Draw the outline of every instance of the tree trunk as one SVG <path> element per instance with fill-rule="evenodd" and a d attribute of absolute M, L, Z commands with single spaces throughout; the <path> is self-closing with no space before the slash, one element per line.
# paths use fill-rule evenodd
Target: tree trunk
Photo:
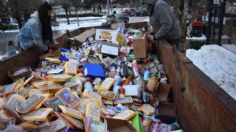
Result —
<path fill-rule="evenodd" d="M 22 24 L 21 17 L 15 17 L 16 20 L 18 24 L 19 29 L 21 29 L 23 25 Z"/>
<path fill-rule="evenodd" d="M 67 22 L 68 25 L 70 25 L 69 15 L 68 14 L 68 10 L 65 10 Z"/>
<path fill-rule="evenodd" d="M 76 9 L 76 13 L 78 25 L 79 27 L 79 20 L 78 13 L 78 9 Z"/>

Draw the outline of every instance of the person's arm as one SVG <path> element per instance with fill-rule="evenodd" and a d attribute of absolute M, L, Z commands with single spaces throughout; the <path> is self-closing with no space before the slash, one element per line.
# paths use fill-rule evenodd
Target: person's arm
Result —
<path fill-rule="evenodd" d="M 160 29 L 155 33 L 154 37 L 155 39 L 159 39 L 163 37 L 171 30 L 172 26 L 171 13 L 169 7 L 163 4 L 159 4 L 161 5 L 158 5 L 154 11 L 155 15 L 154 13 L 155 17 L 159 17 L 160 21 L 160 25 L 161 25 Z"/>
<path fill-rule="evenodd" d="M 30 28 L 31 30 L 31 32 L 35 45 L 41 49 L 41 50 L 46 51 L 48 50 L 48 48 L 47 44 L 44 43 L 42 39 L 41 29 L 41 25 L 40 27 L 39 23 L 35 22 L 36 23 L 32 23 Z"/>

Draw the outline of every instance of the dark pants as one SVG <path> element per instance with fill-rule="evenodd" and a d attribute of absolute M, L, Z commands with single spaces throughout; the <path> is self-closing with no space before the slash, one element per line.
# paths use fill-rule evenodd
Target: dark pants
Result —
<path fill-rule="evenodd" d="M 175 45 L 177 50 L 181 51 L 180 50 L 180 39 L 166 39 L 167 42 L 174 46 Z"/>

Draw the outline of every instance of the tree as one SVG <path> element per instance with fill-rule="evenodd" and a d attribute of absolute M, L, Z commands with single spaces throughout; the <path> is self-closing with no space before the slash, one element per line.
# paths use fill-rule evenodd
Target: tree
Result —
<path fill-rule="evenodd" d="M 8 0 L 7 3 L 7 7 L 9 7 L 11 14 L 12 17 L 15 18 L 18 24 L 19 28 L 22 28 L 22 24 L 23 10 L 22 11 L 23 7 L 24 0 Z"/>
<path fill-rule="evenodd" d="M 4 0 L 0 0 L 0 19 L 6 16 L 7 11 L 6 2 Z"/>
<path fill-rule="evenodd" d="M 42 2 L 42 0 L 5 0 L 6 2 L 6 4 L 10 11 L 11 16 L 17 21 L 19 29 L 20 28 L 22 28 L 23 24 L 22 25 L 22 20 L 26 20 L 25 21 L 30 17 L 30 14 L 37 10 L 37 9 Z"/>
<path fill-rule="evenodd" d="M 81 7 L 81 2 L 83 1 L 79 0 L 70 0 L 70 1 L 72 5 L 75 9 L 78 23 L 79 26 L 78 12 L 80 7 Z"/>
<path fill-rule="evenodd" d="M 68 0 L 60 0 L 59 2 L 63 9 L 65 10 L 67 22 L 68 26 L 70 24 L 69 17 L 69 12 L 71 5 L 70 1 L 69 3 Z"/>

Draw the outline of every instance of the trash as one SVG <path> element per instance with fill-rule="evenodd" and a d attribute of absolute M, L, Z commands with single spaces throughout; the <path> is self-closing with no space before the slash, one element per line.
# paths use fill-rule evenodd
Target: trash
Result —
<path fill-rule="evenodd" d="M 45 54 L 41 58 L 38 66 L 31 69 L 29 74 L 25 74 L 12 83 L 0 87 L 0 124 L 0 130 L 4 131 L 13 129 L 29 131 L 67 131 L 106 132 L 117 132 L 125 131 L 130 132 L 157 131 L 161 130 L 166 131 L 179 129 L 174 105 L 170 102 L 169 95 L 171 87 L 168 83 L 168 79 L 164 67 L 159 61 L 157 55 L 152 55 L 147 53 L 148 45 L 146 41 L 146 33 L 142 34 L 142 29 L 129 28 L 125 31 L 123 27 L 115 30 L 98 29 L 95 42 L 93 38 L 95 30 L 89 30 L 80 35 L 75 37 L 75 44 L 69 45 L 71 49 L 61 48 L 59 54 Z M 21 75 L 26 70 L 20 70 L 15 75 Z"/>
<path fill-rule="evenodd" d="M 86 77 L 91 77 L 96 78 L 97 77 L 101 78 L 105 78 L 105 72 L 103 66 L 99 64 L 85 64 L 84 67 L 84 73 Z"/>
<path fill-rule="evenodd" d="M 80 120 L 83 120 L 83 116 L 81 112 L 77 110 L 67 107 L 63 106 L 64 105 L 59 105 L 59 107 L 64 114 L 72 117 Z"/>
<path fill-rule="evenodd" d="M 94 37 L 96 32 L 96 30 L 94 29 L 89 29 L 91 30 L 87 30 L 82 33 L 79 35 L 74 37 L 74 39 L 77 45 L 80 45 L 85 42 L 91 37 Z"/>
<path fill-rule="evenodd" d="M 133 39 L 134 45 L 133 43 L 134 49 L 134 53 L 136 58 L 145 58 L 147 57 L 147 53 L 149 46 L 149 44 L 146 37 L 146 34 L 138 34 L 140 35 L 136 36 L 137 37 Z"/>
<path fill-rule="evenodd" d="M 108 55 L 117 56 L 119 55 L 119 49 L 118 45 L 114 44 L 109 44 L 103 43 L 101 47 L 101 53 Z"/>
<path fill-rule="evenodd" d="M 53 110 L 52 108 L 43 108 L 36 110 L 26 114 L 22 116 L 22 119 L 28 121 L 46 121 L 47 117 Z"/>
<path fill-rule="evenodd" d="M 124 120 L 128 120 L 135 116 L 137 114 L 133 111 L 129 110 L 125 110 L 123 111 L 112 118 L 117 119 Z"/>
<path fill-rule="evenodd" d="M 71 91 L 72 90 L 65 88 L 67 89 L 63 88 L 65 89 L 62 89 L 55 94 L 56 98 L 57 96 L 59 100 L 65 105 L 71 108 L 73 108 L 77 106 L 80 100 L 80 98 L 74 95 Z"/>
<path fill-rule="evenodd" d="M 153 114 L 154 114 L 155 111 L 153 107 L 149 104 L 143 104 L 140 108 L 144 114 L 149 116 Z"/>
<path fill-rule="evenodd" d="M 76 75 L 77 73 L 78 66 L 78 62 L 75 60 L 68 60 L 70 61 L 66 62 L 65 67 L 65 73 L 67 74 Z"/>
<path fill-rule="evenodd" d="M 139 85 L 123 85 L 123 87 L 125 90 L 125 96 L 129 96 L 138 97 L 140 94 L 141 89 Z"/>

